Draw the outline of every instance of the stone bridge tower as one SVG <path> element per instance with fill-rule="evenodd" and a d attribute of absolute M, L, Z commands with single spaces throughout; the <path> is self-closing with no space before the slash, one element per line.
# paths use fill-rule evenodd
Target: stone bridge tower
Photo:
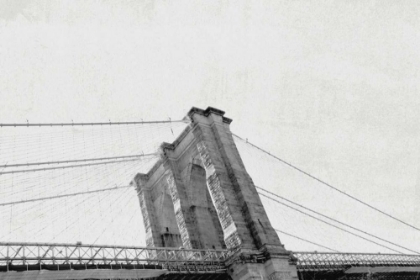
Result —
<path fill-rule="evenodd" d="M 230 263 L 228 271 L 233 280 L 262 279 L 274 280 L 281 279 L 297 279 L 296 269 L 289 252 L 285 250 L 270 222 L 251 178 L 247 172 L 234 142 L 229 126 L 232 120 L 225 117 L 223 111 L 210 107 L 205 110 L 192 107 L 187 116 L 192 122 L 172 144 L 166 143 L 161 144 L 161 158 L 147 174 L 137 174 L 134 180 L 138 193 L 146 234 L 147 247 L 181 247 L 195 249 L 209 248 L 220 249 L 224 248 L 239 250 Z"/>

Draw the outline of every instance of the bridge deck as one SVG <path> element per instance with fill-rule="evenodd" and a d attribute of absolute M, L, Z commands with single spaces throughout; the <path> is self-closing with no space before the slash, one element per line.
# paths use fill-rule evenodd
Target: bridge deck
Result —
<path fill-rule="evenodd" d="M 132 271 L 123 273 L 133 274 L 142 271 L 143 278 L 178 279 L 184 279 L 187 275 L 189 279 L 209 280 L 230 279 L 226 272 L 225 263 L 234 255 L 234 251 L 209 249 L 198 250 L 167 248 L 157 248 L 122 246 L 67 244 L 26 243 L 0 243 L 0 270 L 7 273 L 0 273 L 0 279 L 17 271 L 35 271 L 39 274 L 46 273 L 40 271 L 49 271 L 59 273 L 66 271 L 75 274 L 85 274 L 79 271 L 89 271 L 96 270 L 96 274 L 103 270 L 108 271 L 108 275 L 122 273 L 121 271 Z M 346 271 L 356 273 L 363 273 L 373 267 L 388 267 L 388 273 L 395 272 L 402 273 L 409 272 L 414 269 L 401 269 L 405 267 L 416 267 L 416 274 L 420 264 L 420 255 L 380 254 L 356 253 L 295 252 L 294 252 L 293 256 L 297 259 L 297 269 L 300 275 L 325 275 L 344 275 Z M 156 271 L 152 276 L 150 271 Z M 356 271 L 354 267 L 361 268 Z"/>
<path fill-rule="evenodd" d="M 387 254 L 357 253 L 347 253 L 305 252 L 294 252 L 293 255 L 298 259 L 297 266 L 299 271 L 331 270 L 341 270 L 352 267 L 367 266 L 384 266 L 391 267 L 389 266 L 400 267 L 413 266 L 420 267 L 420 255 Z"/>
<path fill-rule="evenodd" d="M 129 269 L 157 269 L 168 268 L 175 270 L 182 267 L 183 270 L 216 271 L 224 268 L 224 263 L 229 255 L 229 251 L 225 250 L 214 250 L 210 249 L 200 250 L 189 250 L 170 248 L 158 248 L 97 245 L 57 244 L 34 243 L 0 243 L 0 269 L 9 271 L 19 269 L 25 270 L 54 269 L 91 269 L 99 268 L 116 269 L 120 268 Z"/>

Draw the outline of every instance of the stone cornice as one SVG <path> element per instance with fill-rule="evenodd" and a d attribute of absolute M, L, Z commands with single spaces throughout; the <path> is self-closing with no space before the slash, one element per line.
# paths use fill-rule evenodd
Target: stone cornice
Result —
<path fill-rule="evenodd" d="M 225 117 L 224 116 L 225 112 L 216 108 L 210 107 L 206 107 L 208 108 L 204 110 L 199 108 L 193 107 L 192 107 L 188 113 L 187 115 L 191 120 L 194 114 L 197 114 L 202 115 L 206 117 L 210 115 L 210 113 L 212 113 L 216 115 L 222 116 L 223 122 L 229 124 L 232 122 L 232 119 Z"/>

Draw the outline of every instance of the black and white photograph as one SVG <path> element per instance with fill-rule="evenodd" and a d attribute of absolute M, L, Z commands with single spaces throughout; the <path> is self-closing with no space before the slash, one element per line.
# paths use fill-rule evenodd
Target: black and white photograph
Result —
<path fill-rule="evenodd" d="M 213 1 L 157 0 L 0 0 L 0 280 L 59 279 L 192 280 L 420 280 L 420 2 L 415 0 L 217 0 Z"/>

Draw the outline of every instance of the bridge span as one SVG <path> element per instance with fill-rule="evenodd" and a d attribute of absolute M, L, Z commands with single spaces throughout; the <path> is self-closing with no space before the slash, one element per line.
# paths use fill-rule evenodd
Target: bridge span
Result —
<path fill-rule="evenodd" d="M 104 278 L 111 279 L 135 279 L 148 278 L 171 279 L 198 279 L 202 280 L 231 279 L 227 270 L 233 262 L 263 263 L 267 261 L 266 256 L 262 254 L 251 255 L 251 261 L 236 258 L 239 250 L 191 249 L 162 248 L 127 246 L 90 245 L 84 244 L 33 243 L 0 243 L 0 279 L 25 279 L 17 277 L 40 275 L 44 279 L 50 276 L 56 279 L 85 279 L 88 275 L 92 278 L 99 277 L 102 273 Z M 420 273 L 420 255 L 353 253 L 303 252 L 292 252 L 290 258 L 295 263 L 300 279 L 322 279 L 341 276 L 345 279 L 360 278 L 372 273 L 383 274 L 381 279 L 415 279 Z"/>
<path fill-rule="evenodd" d="M 379 279 L 420 279 L 420 255 L 394 254 L 307 252 L 295 252 L 287 250 L 271 224 L 253 181 L 245 168 L 229 127 L 232 120 L 225 117 L 223 111 L 210 107 L 205 110 L 192 108 L 186 117 L 190 123 L 173 143 L 162 143 L 158 151 L 159 158 L 147 173 L 137 173 L 131 181 L 130 186 L 136 189 L 146 234 L 146 247 L 87 244 L 37 243 L 0 243 L 0 279 L 142 279 L 195 280 L 280 280 Z M 395 243 L 391 244 L 416 253 Z M 379 238 L 383 243 L 387 240 Z"/>

